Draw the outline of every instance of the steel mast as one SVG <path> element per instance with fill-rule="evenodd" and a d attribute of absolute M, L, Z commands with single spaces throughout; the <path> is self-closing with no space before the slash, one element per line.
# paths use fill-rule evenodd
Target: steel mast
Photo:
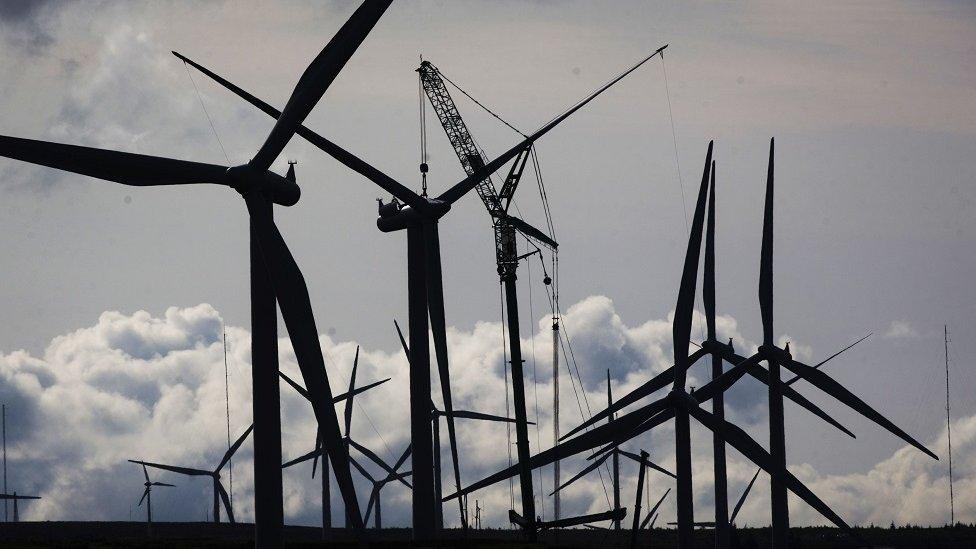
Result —
<path fill-rule="evenodd" d="M 479 181 L 475 188 L 492 219 L 495 242 L 497 271 L 504 287 L 506 306 L 514 404 L 516 420 L 516 443 L 520 475 L 520 488 L 525 529 L 531 541 L 536 537 L 535 508 L 531 469 L 528 464 L 530 456 L 519 323 L 516 275 L 519 259 L 516 246 L 516 227 L 555 250 L 558 245 L 543 233 L 531 227 L 520 227 L 526 223 L 508 217 L 507 211 L 531 151 L 531 143 L 518 153 L 500 191 L 496 190 L 489 177 Z M 445 85 L 437 68 L 428 61 L 423 61 L 418 69 L 422 86 L 466 173 L 472 175 L 486 164 Z"/>

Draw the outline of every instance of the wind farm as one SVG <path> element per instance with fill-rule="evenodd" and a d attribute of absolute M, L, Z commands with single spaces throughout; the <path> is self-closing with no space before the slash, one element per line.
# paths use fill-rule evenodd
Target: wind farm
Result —
<path fill-rule="evenodd" d="M 784 38 L 771 13 L 716 34 L 714 15 L 626 2 L 614 7 L 521 5 L 521 20 L 498 7 L 361 0 L 275 11 L 256 5 L 97 6 L 91 11 L 110 34 L 95 38 L 70 16 L 77 6 L 33 5 L 15 17 L 0 10 L 0 28 L 16 29 L 0 62 L 12 76 L 0 102 L 0 182 L 9 204 L 0 241 L 12 255 L 0 301 L 9 311 L 7 334 L 0 334 L 0 399 L 3 403 L 3 541 L 34 546 L 294 546 L 743 547 L 965 547 L 976 542 L 967 453 L 976 443 L 976 402 L 968 400 L 970 300 L 961 249 L 976 233 L 967 213 L 966 129 L 950 116 L 920 118 L 900 107 L 923 85 L 907 66 L 870 92 L 843 60 L 891 51 L 836 32 L 844 48 L 803 49 L 817 39 Z M 860 16 L 862 35 L 908 23 Z M 945 148 L 918 149 L 916 137 L 945 134 Z M 846 30 L 836 7 L 808 12 Z M 929 195 L 918 189 L 918 164 L 934 174 Z M 62 86 L 42 86 L 33 64 L 44 67 Z"/>

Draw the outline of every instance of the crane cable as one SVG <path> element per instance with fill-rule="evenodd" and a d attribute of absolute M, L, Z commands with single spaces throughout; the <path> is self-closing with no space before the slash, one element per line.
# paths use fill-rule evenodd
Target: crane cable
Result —
<path fill-rule="evenodd" d="M 551 297 L 547 291 L 551 307 L 561 327 L 559 339 L 564 356 L 570 357 L 574 365 L 571 369 L 567 360 L 567 367 L 581 417 L 585 419 L 593 415 L 584 387 L 579 365 L 574 352 L 569 334 L 562 318 L 563 314 L 559 307 L 558 296 L 558 254 L 554 249 L 552 256 L 554 288 Z M 555 240 L 550 207 L 541 174 L 541 168 L 538 158 L 538 154 L 533 143 L 530 152 L 545 214 L 547 226 L 551 237 Z M 441 77 L 482 109 L 518 134 L 527 138 L 526 134 L 519 130 L 455 83 L 441 71 L 435 68 Z M 601 471 L 598 471 L 609 504 L 609 494 Z M 508 376 L 506 359 L 505 365 L 506 369 L 506 408 L 509 408 L 507 382 Z M 511 500 L 514 509 L 514 488 L 510 477 Z M 487 156 L 472 136 L 473 141 L 483 157 Z M 505 335 L 504 304 L 502 306 L 503 314 L 502 331 Z M 513 204 L 521 217 L 517 202 L 513 199 Z M 511 455 L 511 438 L 509 429 L 509 454 Z M 581 402 L 579 395 L 580 391 L 584 395 Z M 587 410 L 584 414 L 583 407 L 584 402 Z M 575 381 L 579 382 L 579 393 Z M 573 380 L 574 370 L 577 379 Z M 510 456 L 509 461 L 510 467 L 512 462 Z M 567 345 L 569 349 L 568 354 L 566 350 Z"/>
<path fill-rule="evenodd" d="M 423 79 L 421 74 L 418 70 L 418 91 L 419 113 L 420 137 L 420 166 L 422 190 L 421 196 L 427 197 L 427 176 L 428 166 L 426 162 L 427 158 L 427 143 L 426 120 L 426 104 L 424 100 L 425 95 L 423 85 Z M 421 63 L 424 62 L 421 55 Z"/>

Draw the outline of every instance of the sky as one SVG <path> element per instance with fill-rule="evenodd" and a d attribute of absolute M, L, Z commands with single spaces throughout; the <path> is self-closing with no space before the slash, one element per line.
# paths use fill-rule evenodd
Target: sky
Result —
<path fill-rule="evenodd" d="M 419 189 L 420 132 L 416 67 L 422 54 L 465 90 L 524 132 L 535 129 L 651 51 L 669 43 L 663 62 L 654 59 L 537 143 L 559 247 L 561 302 L 587 399 L 594 410 L 605 398 L 607 369 L 617 395 L 671 364 L 670 328 L 692 203 L 707 142 L 715 139 L 719 334 L 749 351 L 761 337 L 756 291 L 768 139 L 776 137 L 776 337 L 812 362 L 871 332 L 873 336 L 827 366 L 829 373 L 944 458 L 946 454 L 943 325 L 948 323 L 957 519 L 976 521 L 972 444 L 976 443 L 976 400 L 972 396 L 973 260 L 976 133 L 976 9 L 964 2 L 665 4 L 618 2 L 604 8 L 585 2 L 395 2 L 305 122 L 412 188 Z M 228 332 L 232 438 L 250 424 L 247 217 L 238 196 L 220 187 L 135 189 L 0 158 L 0 245 L 6 266 L 0 292 L 0 398 L 7 406 L 11 488 L 45 497 L 23 512 L 30 519 L 126 520 L 141 493 L 141 474 L 129 457 L 199 466 L 218 461 L 226 446 L 220 326 Z M 274 122 L 170 55 L 177 50 L 280 108 L 305 67 L 353 10 L 356 3 L 104 2 L 77 4 L 38 1 L 0 4 L 0 133 L 220 164 L 244 163 L 258 149 Z M 407 439 L 405 365 L 391 320 L 406 318 L 405 238 L 375 229 L 377 187 L 296 137 L 273 166 L 280 174 L 295 159 L 303 200 L 291 208 L 276 208 L 276 221 L 307 278 L 333 387 L 346 384 L 356 344 L 363 346 L 359 379 L 394 378 L 359 401 L 353 432 L 387 458 L 399 454 Z M 947 514 L 947 469 L 808 386 L 799 389 L 858 435 L 853 441 L 795 406 L 787 405 L 787 447 L 791 470 L 850 522 L 943 524 Z M 498 286 L 489 221 L 474 195 L 461 200 L 440 223 L 455 406 L 504 414 L 505 390 Z M 529 413 L 540 421 L 534 449 L 551 445 L 551 343 L 538 263 L 519 271 L 523 347 L 533 366 Z M 463 478 L 469 483 L 507 464 L 505 430 L 493 425 L 460 425 Z M 159 473 L 157 479 L 181 485 L 154 498 L 158 518 L 201 520 L 210 503 L 208 484 Z M 305 467 L 285 473 L 286 517 L 291 524 L 317 524 L 319 497 Z M 456 92 L 459 110 L 488 156 L 503 152 L 518 136 Z M 307 452 L 315 430 L 309 408 L 283 386 L 284 456 Z M 430 188 L 439 193 L 464 175 L 436 120 L 428 118 Z M 730 416 L 765 444 L 764 390 L 747 382 L 729 394 Z M 709 436 L 694 430 L 696 511 L 707 517 L 711 503 Z M 563 495 L 564 514 L 603 510 L 608 506 L 599 477 L 587 478 Z M 235 460 L 234 491 L 238 517 L 251 517 L 250 441 Z M 633 444 L 673 468 L 673 434 L 665 427 Z M 739 522 L 768 524 L 768 479 L 762 475 Z M 487 509 L 486 524 L 503 525 L 510 493 L 503 486 L 477 494 Z M 392 486 L 384 494 L 384 522 L 407 524 L 409 493 Z M 572 380 L 566 369 L 560 377 L 563 431 L 581 421 Z M 518 207 L 527 222 L 544 224 L 535 180 L 520 188 Z M 730 494 L 738 494 L 755 470 L 734 451 L 730 458 Z M 796 524 L 822 523 L 815 511 L 794 500 L 790 515 Z M 282 370 L 298 373 L 287 339 L 281 340 Z M 660 494 L 671 484 L 661 476 L 650 484 Z M 624 471 L 628 495 L 636 470 Z M 564 477 L 582 465 L 569 462 Z"/>

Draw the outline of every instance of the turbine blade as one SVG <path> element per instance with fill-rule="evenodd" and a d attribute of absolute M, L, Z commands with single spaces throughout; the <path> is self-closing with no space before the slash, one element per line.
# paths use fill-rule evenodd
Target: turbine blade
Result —
<path fill-rule="evenodd" d="M 850 349 L 859 343 L 870 337 L 874 333 L 870 333 L 857 340 L 830 356 L 812 367 L 818 369 L 823 365 L 834 358 Z M 791 385 L 800 379 L 799 375 L 794 377 L 785 383 L 785 385 Z"/>
<path fill-rule="evenodd" d="M 674 417 L 674 408 L 666 406 L 666 401 L 663 405 L 659 405 L 654 415 L 641 422 L 631 429 L 616 434 L 610 442 L 587 458 L 589 461 L 616 448 L 620 445 L 668 421 Z"/>
<path fill-rule="evenodd" d="M 477 412 L 461 410 L 454 410 L 451 415 L 455 418 L 480 420 L 498 422 L 511 423 L 515 423 L 515 419 Z M 525 423 L 532 425 L 536 423 L 528 421 Z"/>
<path fill-rule="evenodd" d="M 158 482 L 153 482 L 152 485 L 155 486 L 175 487 L 175 485 L 166 483 Z"/>
<path fill-rule="evenodd" d="M 427 294 L 430 327 L 432 335 L 439 376 L 439 382 L 448 432 L 449 443 L 456 489 L 460 492 L 461 486 L 460 469 L 453 409 L 451 383 L 446 336 L 446 330 L 440 249 L 438 226 L 435 221 L 423 224 L 423 232 L 425 251 Z M 461 521 L 465 523 L 463 504 L 459 499 Z"/>
<path fill-rule="evenodd" d="M 770 138 L 770 144 L 766 188 L 761 253 L 759 285 L 759 298 L 765 345 L 773 345 L 773 237 L 774 193 L 774 139 Z"/>
<path fill-rule="evenodd" d="M 4 136 L 0 136 L 0 156 L 132 186 L 148 186 L 202 183 L 227 184 L 226 173 L 227 167 L 223 166 L 73 145 Z"/>
<path fill-rule="evenodd" d="M 729 519 L 729 524 L 734 524 L 737 515 L 744 503 L 758 476 L 762 469 L 758 469 L 735 505 Z"/>
<path fill-rule="evenodd" d="M 312 472 L 312 478 L 314 478 L 316 473 L 318 460 L 322 453 L 321 449 L 322 447 L 321 428 L 317 426 L 317 429 L 314 454 L 312 458 L 313 463 Z"/>
<path fill-rule="evenodd" d="M 324 449 L 317 447 L 316 449 L 301 456 L 283 464 L 281 468 L 286 468 L 307 461 L 316 457 L 324 453 Z"/>
<path fill-rule="evenodd" d="M 150 492 L 150 487 L 146 486 L 143 493 L 137 505 L 137 506 L 141 506 L 141 505 L 146 498 Z"/>
<path fill-rule="evenodd" d="M 148 473 L 147 468 L 145 464 L 143 464 L 142 467 L 146 481 L 146 482 L 150 482 L 150 479 Z"/>
<path fill-rule="evenodd" d="M 824 372 L 794 360 L 786 360 L 781 363 L 793 372 L 824 392 L 845 404 L 852 409 L 938 461 L 937 456 L 916 440 L 883 416 Z"/>
<path fill-rule="evenodd" d="M 374 485 L 371 491 L 366 510 L 363 521 L 368 524 L 379 490 L 379 485 Z"/>
<path fill-rule="evenodd" d="M 705 311 L 708 340 L 716 340 L 716 334 L 715 317 L 716 313 L 715 298 L 715 164 L 714 159 L 711 164 L 706 228 L 705 233 L 705 245 L 702 288 L 703 306 Z"/>
<path fill-rule="evenodd" d="M 409 362 L 409 349 L 401 329 L 399 325 L 394 318 L 394 322 L 401 344 L 402 348 L 406 357 Z"/>
<path fill-rule="evenodd" d="M 559 244 L 543 232 L 524 221 L 516 217 L 508 215 L 505 218 L 509 224 L 524 235 L 540 242 L 553 249 L 557 249 Z"/>
<path fill-rule="evenodd" d="M 620 454 L 625 456 L 639 464 L 642 464 L 648 467 L 656 470 L 664 474 L 676 479 L 676 475 L 660 466 L 652 462 L 648 459 L 642 459 L 639 455 L 623 450 L 618 450 Z"/>
<path fill-rule="evenodd" d="M 744 431 L 740 428 L 724 420 L 720 420 L 710 413 L 700 408 L 695 404 L 686 400 L 682 400 L 676 405 L 683 406 L 697 420 L 757 465 L 771 475 L 782 474 L 782 481 L 791 491 L 837 526 L 846 531 L 850 531 L 850 527 L 831 509 L 801 482 L 787 470 L 778 471 L 769 453 L 764 449 Z"/>
<path fill-rule="evenodd" d="M 338 486 L 354 529 L 363 528 L 360 511 L 348 463 L 348 452 L 340 434 L 338 418 L 332 405 L 333 395 L 329 383 L 305 279 L 272 219 L 270 205 L 262 198 L 252 193 L 245 196 L 253 228 L 253 235 L 257 237 L 267 270 L 307 389 L 318 424 L 322 431 L 324 446 L 329 455 Z"/>
<path fill-rule="evenodd" d="M 307 400 L 311 401 L 311 397 L 307 391 L 283 372 L 279 371 L 279 376 L 283 379 L 292 387 L 302 396 Z"/>
<path fill-rule="evenodd" d="M 673 390 L 685 391 L 686 371 L 690 365 L 688 361 L 688 352 L 693 314 L 694 310 L 699 260 L 701 249 L 704 218 L 713 146 L 713 142 L 709 141 L 704 168 L 684 262 L 672 328 L 672 334 L 675 370 Z"/>
<path fill-rule="evenodd" d="M 648 522 L 652 520 L 651 517 L 656 516 L 656 512 L 667 496 L 670 492 L 672 488 L 668 488 L 668 489 L 657 502 L 648 513 L 642 525 L 641 524 L 641 529 L 645 528 L 648 524 Z"/>
<path fill-rule="evenodd" d="M 304 126 L 299 126 L 296 133 L 350 169 L 362 175 L 403 202 L 416 209 L 423 211 L 427 206 L 426 201 L 408 188 L 341 147 Z M 278 119 L 281 112 L 201 65 L 174 51 L 173 54 L 179 58 L 273 118 Z"/>
<path fill-rule="evenodd" d="M 351 394 L 349 392 L 343 393 L 333 398 L 333 403 L 338 403 L 343 401 L 347 399 L 352 395 L 358 395 L 380 385 L 390 380 L 392 378 L 385 378 L 385 379 L 371 383 L 361 387 L 357 387 Z"/>
<path fill-rule="evenodd" d="M 128 460 L 133 463 L 139 464 L 158 469 L 170 471 L 191 476 L 210 476 L 213 472 L 204 470 L 169 465 L 144 461 Z"/>
<path fill-rule="evenodd" d="M 673 383 L 674 377 L 674 367 L 672 366 L 657 375 L 618 400 L 604 410 L 596 414 L 559 439 L 563 440 L 594 424 L 629 405 Z M 689 364 L 693 364 L 708 353 L 700 348 L 689 357 Z"/>
<path fill-rule="evenodd" d="M 278 118 L 275 125 L 262 146 L 251 161 L 251 165 L 263 171 L 268 169 L 342 69 L 361 44 L 393 0 L 365 0 L 334 36 L 304 72 Z"/>
<path fill-rule="evenodd" d="M 346 399 L 344 413 L 345 435 L 348 439 L 350 435 L 351 424 L 353 408 L 355 384 L 355 380 L 358 367 L 359 346 L 357 346 L 353 369 L 350 378 L 349 390 L 350 398 Z"/>
<path fill-rule="evenodd" d="M 247 429 L 234 443 L 225 453 L 221 461 L 215 470 L 215 472 L 219 472 L 233 456 L 249 435 L 253 429 L 253 422 Z"/>
<path fill-rule="evenodd" d="M 374 452 L 368 448 L 358 443 L 354 439 L 348 439 L 349 444 L 389 474 L 399 477 L 400 475 Z M 408 488 L 412 488 L 409 482 L 402 479 L 398 479 Z"/>
<path fill-rule="evenodd" d="M 438 200 L 449 203 L 455 202 L 476 186 L 479 182 L 485 179 L 504 165 L 509 160 L 513 158 L 571 115 L 602 93 L 655 56 L 661 53 L 668 46 L 666 45 L 657 50 L 565 112 L 552 120 L 527 138 L 458 183 L 439 196 Z"/>
<path fill-rule="evenodd" d="M 627 509 L 622 507 L 614 510 L 610 510 L 598 513 L 560 519 L 548 522 L 539 523 L 539 526 L 545 529 L 560 528 L 567 528 L 575 526 L 583 525 L 588 522 L 597 522 L 607 520 L 624 520 Z M 594 528 L 600 528 L 589 525 L 585 525 Z"/>
<path fill-rule="evenodd" d="M 361 475 L 375 485 L 376 481 L 368 471 L 356 460 L 350 455 L 349 461 L 359 471 Z"/>
<path fill-rule="evenodd" d="M 852 438 L 857 438 L 853 433 L 804 396 L 788 386 L 782 385 L 783 396 L 804 408 L 825 421 Z M 759 364 L 755 364 L 749 370 L 750 375 L 764 384 L 769 386 L 769 372 Z"/>
<path fill-rule="evenodd" d="M 220 499 L 222 500 L 229 522 L 232 524 L 236 523 L 234 516 L 232 507 L 227 493 L 220 481 L 215 479 L 216 486 L 219 493 Z"/>
<path fill-rule="evenodd" d="M 613 453 L 608 453 L 599 459 L 594 461 L 568 480 L 559 485 L 556 489 L 549 493 L 549 497 L 560 491 L 582 477 L 591 472 L 603 464 Z"/>

